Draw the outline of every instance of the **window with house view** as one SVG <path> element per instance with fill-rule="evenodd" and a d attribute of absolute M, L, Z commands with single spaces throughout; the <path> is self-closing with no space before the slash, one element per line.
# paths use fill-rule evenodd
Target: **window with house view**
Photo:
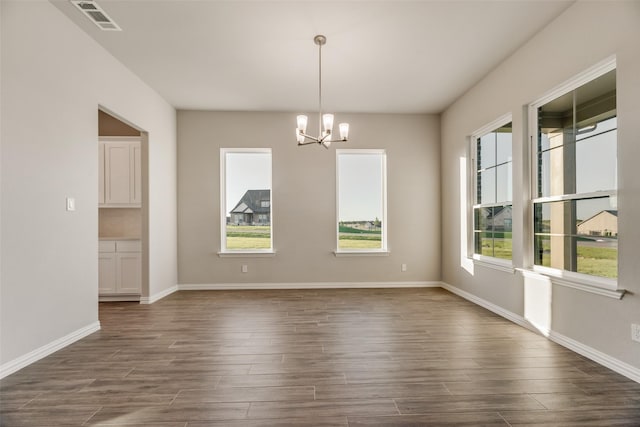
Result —
<path fill-rule="evenodd" d="M 512 260 L 512 125 L 510 121 L 490 131 L 474 137 L 472 149 L 475 156 L 475 202 L 473 208 L 474 238 L 474 256 L 479 257 L 490 257 L 508 260 Z"/>
<path fill-rule="evenodd" d="M 221 252 L 244 251 L 272 251 L 272 211 L 271 188 L 271 149 L 221 149 Z"/>
<path fill-rule="evenodd" d="M 384 150 L 371 150 L 355 149 L 353 150 L 337 150 L 337 174 L 338 232 L 337 241 L 338 251 L 378 251 L 382 252 L 387 250 L 386 239 L 386 155 Z"/>
<path fill-rule="evenodd" d="M 617 175 L 616 73 L 614 69 L 593 80 L 537 107 L 537 128 L 535 181 L 536 185 L 533 202 L 534 214 L 534 265 L 612 279 L 617 278 L 618 240 L 617 203 L 616 199 Z"/>

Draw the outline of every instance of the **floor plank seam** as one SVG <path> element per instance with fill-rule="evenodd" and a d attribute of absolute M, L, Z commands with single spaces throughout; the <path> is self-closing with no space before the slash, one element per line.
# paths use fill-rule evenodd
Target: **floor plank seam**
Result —
<path fill-rule="evenodd" d="M 445 383 L 441 383 L 442 385 L 450 396 L 453 396 L 453 394 L 450 390 L 446 385 Z"/>
<path fill-rule="evenodd" d="M 103 407 L 99 407 L 96 411 L 91 414 L 82 424 L 83 426 L 88 424 L 93 417 L 99 412 L 103 409 Z"/>
<path fill-rule="evenodd" d="M 504 420 L 504 422 L 508 425 L 506 426 L 512 427 L 511 423 L 509 423 L 503 415 L 499 412 L 497 412 L 497 414 L 500 418 Z"/>
<path fill-rule="evenodd" d="M 395 408 L 398 413 L 397 415 L 402 415 L 402 414 L 397 404 L 396 399 L 391 399 L 394 404 Z"/>

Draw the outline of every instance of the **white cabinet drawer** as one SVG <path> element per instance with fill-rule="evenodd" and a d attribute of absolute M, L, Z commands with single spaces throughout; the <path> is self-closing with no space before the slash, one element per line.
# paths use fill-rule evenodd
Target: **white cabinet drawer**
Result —
<path fill-rule="evenodd" d="M 116 251 L 116 242 L 114 241 L 99 241 L 99 252 L 102 253 L 112 253 Z"/>
<path fill-rule="evenodd" d="M 129 241 L 116 241 L 116 252 L 141 252 L 141 241 L 137 240 L 133 240 Z"/>

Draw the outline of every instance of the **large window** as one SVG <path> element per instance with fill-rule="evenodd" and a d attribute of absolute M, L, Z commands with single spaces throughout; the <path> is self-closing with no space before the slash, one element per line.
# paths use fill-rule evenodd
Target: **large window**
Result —
<path fill-rule="evenodd" d="M 273 202 L 271 196 L 271 149 L 226 149 L 222 148 L 220 153 L 221 157 L 221 252 L 271 252 L 273 248 L 272 241 L 272 208 Z"/>
<path fill-rule="evenodd" d="M 617 130 L 616 107 L 616 71 L 612 69 L 585 84 L 534 106 L 537 120 L 537 138 L 534 142 L 535 168 L 535 183 L 533 204 L 534 218 L 534 265 L 611 279 L 617 279 L 618 240 L 617 207 L 616 193 L 617 185 Z"/>
<path fill-rule="evenodd" d="M 387 251 L 386 236 L 386 155 L 384 150 L 337 150 L 337 210 L 338 214 L 337 235 L 337 252 L 383 252 Z"/>
<path fill-rule="evenodd" d="M 512 260 L 512 126 L 510 116 L 497 121 L 501 124 L 490 125 L 488 132 L 482 131 L 472 137 L 472 152 L 475 158 L 474 165 L 475 172 L 474 177 L 475 187 L 473 213 L 473 251 L 476 258 L 488 257 L 508 260 Z"/>

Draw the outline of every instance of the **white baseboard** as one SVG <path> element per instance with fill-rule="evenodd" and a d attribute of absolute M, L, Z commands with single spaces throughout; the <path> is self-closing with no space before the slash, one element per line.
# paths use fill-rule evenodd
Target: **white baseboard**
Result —
<path fill-rule="evenodd" d="M 441 281 L 441 287 L 457 295 L 486 309 L 519 325 L 535 332 L 540 332 L 535 328 L 523 317 L 501 307 L 481 298 L 462 290 L 447 283 Z"/>
<path fill-rule="evenodd" d="M 563 335 L 553 331 L 550 331 L 549 338 L 553 341 L 583 356 L 639 383 L 640 383 L 640 369 L 630 365 L 588 346 Z"/>
<path fill-rule="evenodd" d="M 175 285 L 171 287 L 148 297 L 141 297 L 140 300 L 140 304 L 152 304 L 165 297 L 179 290 L 178 285 Z"/>
<path fill-rule="evenodd" d="M 141 300 L 141 297 L 138 295 L 101 295 L 98 299 L 99 302 L 128 302 L 126 301 L 136 302 Z"/>
<path fill-rule="evenodd" d="M 367 288 L 404 288 L 427 287 L 440 287 L 441 283 L 437 281 L 409 281 L 405 282 L 303 282 L 281 283 L 230 283 L 208 284 L 178 284 L 178 290 L 266 290 L 289 289 L 334 289 Z"/>
<path fill-rule="evenodd" d="M 63 337 L 49 343 L 26 354 L 4 364 L 0 365 L 0 379 L 1 379 L 39 360 L 77 341 L 99 330 L 100 330 L 100 322 L 96 321 Z"/>
<path fill-rule="evenodd" d="M 544 331 L 543 335 L 552 341 L 616 372 L 628 378 L 640 383 L 640 369 L 630 365 L 584 344 L 563 335 L 552 330 Z M 517 324 L 537 333 L 542 333 L 523 317 L 500 307 L 492 303 L 442 281 L 441 287 L 465 299 L 489 310 Z"/>

